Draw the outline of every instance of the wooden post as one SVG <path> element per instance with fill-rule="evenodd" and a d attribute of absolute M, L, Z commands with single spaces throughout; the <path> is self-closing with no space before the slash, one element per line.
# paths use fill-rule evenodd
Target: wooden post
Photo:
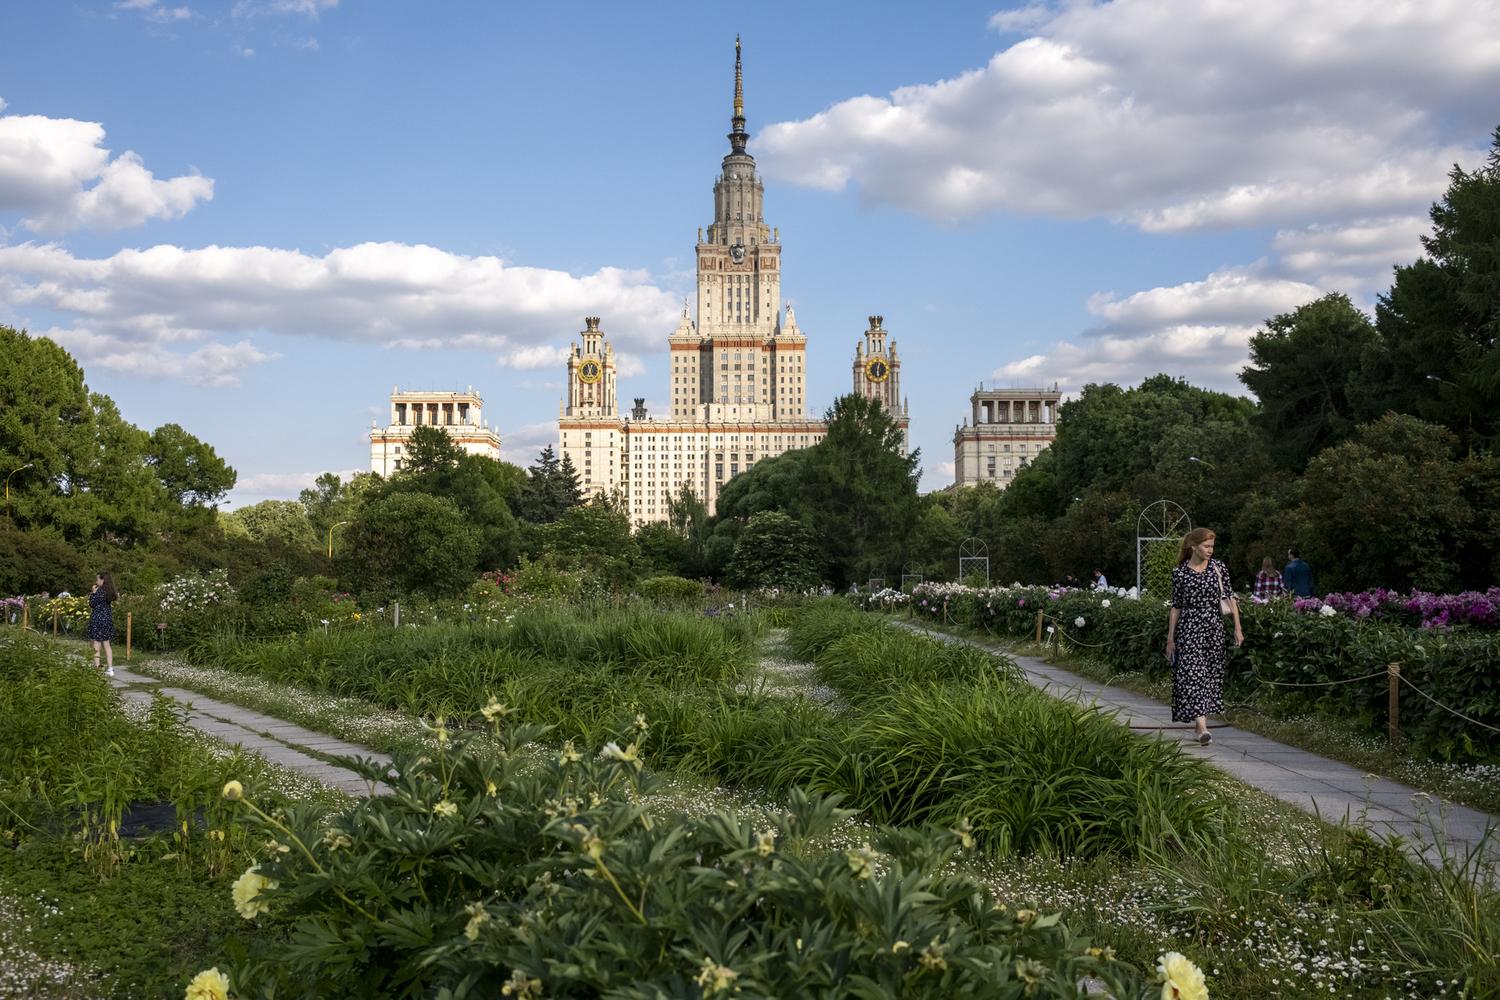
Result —
<path fill-rule="evenodd" d="M 1388 703 L 1388 742 L 1393 745 L 1399 744 L 1401 737 L 1399 715 L 1400 663 L 1389 663 L 1388 668 L 1388 680 L 1389 684 Z"/>
<path fill-rule="evenodd" d="M 1044 612 L 1039 610 L 1036 615 L 1035 636 L 1035 642 L 1040 645 L 1042 641 L 1044 619 Z"/>
<path fill-rule="evenodd" d="M 125 641 L 127 662 L 131 659 L 133 612 L 127 612 L 126 618 Z"/>
<path fill-rule="evenodd" d="M 29 628 L 29 605 L 23 596 L 22 607 L 22 613 L 21 626 L 23 630 Z"/>
<path fill-rule="evenodd" d="M 399 628 L 400 622 L 400 608 L 399 601 L 393 603 L 393 627 Z"/>
<path fill-rule="evenodd" d="M 52 631 L 54 635 L 57 635 L 59 631 L 59 609 L 54 605 L 52 612 Z"/>

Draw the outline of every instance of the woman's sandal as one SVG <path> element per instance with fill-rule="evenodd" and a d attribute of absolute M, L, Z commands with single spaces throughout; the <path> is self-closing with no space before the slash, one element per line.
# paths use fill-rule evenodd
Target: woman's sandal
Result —
<path fill-rule="evenodd" d="M 1210 732 L 1205 731 L 1197 736 L 1197 742 L 1203 746 L 1208 746 L 1214 741 Z"/>

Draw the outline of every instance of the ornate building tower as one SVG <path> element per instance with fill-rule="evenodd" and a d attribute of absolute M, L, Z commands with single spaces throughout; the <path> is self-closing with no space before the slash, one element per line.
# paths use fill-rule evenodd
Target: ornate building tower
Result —
<path fill-rule="evenodd" d="M 622 457 L 620 453 L 622 432 L 617 403 L 616 368 L 612 346 L 607 343 L 598 317 L 586 317 L 582 341 L 571 343 L 567 363 L 567 396 L 560 406 L 559 426 L 561 454 L 571 456 L 585 496 L 602 493 L 610 497 L 618 488 Z"/>
<path fill-rule="evenodd" d="M 891 339 L 887 350 L 886 341 L 887 332 L 883 327 L 883 316 L 869 316 L 869 325 L 862 342 L 857 345 L 853 363 L 853 393 L 878 400 L 894 418 L 902 430 L 902 454 L 909 453 L 908 427 L 909 419 L 907 405 L 900 392 L 900 361 L 897 353 L 895 340 Z"/>
<path fill-rule="evenodd" d="M 737 38 L 730 146 L 713 187 L 713 219 L 696 241 L 696 322 L 692 301 L 685 301 L 679 322 L 668 338 L 670 379 L 665 418 L 651 417 L 642 397 L 627 415 L 616 407 L 613 356 L 594 319 L 588 320 L 581 351 L 576 345 L 568 359 L 569 387 L 559 424 L 562 451 L 579 470 L 585 492 L 619 496 L 635 525 L 666 519 L 671 501 L 689 489 L 713 510 L 723 484 L 764 459 L 817 444 L 827 434 L 824 423 L 806 419 L 805 372 L 806 341 L 789 306 L 782 321 L 780 234 L 764 222 L 764 188 L 748 150 L 740 43 Z"/>

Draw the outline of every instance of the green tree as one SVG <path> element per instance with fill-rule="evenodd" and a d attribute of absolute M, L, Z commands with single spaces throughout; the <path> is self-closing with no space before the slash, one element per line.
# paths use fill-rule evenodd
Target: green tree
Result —
<path fill-rule="evenodd" d="M 631 533 L 628 517 L 624 510 L 597 497 L 593 502 L 565 509 L 559 520 L 538 526 L 538 537 L 544 555 L 561 568 L 591 572 L 612 586 L 623 587 L 635 579 L 641 551 Z"/>
<path fill-rule="evenodd" d="M 472 581 L 480 544 L 479 533 L 469 525 L 454 502 L 418 491 L 397 491 L 365 503 L 348 529 L 343 548 L 336 554 L 335 565 L 341 578 L 350 581 L 359 592 L 384 596 L 417 593 L 440 597 L 457 594 Z"/>
<path fill-rule="evenodd" d="M 1485 165 L 1471 172 L 1454 166 L 1444 198 L 1432 206 L 1433 234 L 1421 238 L 1426 254 L 1410 265 L 1397 268 L 1392 288 L 1376 305 L 1377 344 L 1366 354 L 1357 391 L 1363 415 L 1371 418 L 1389 410 L 1411 414 L 1430 422 L 1443 424 L 1459 435 L 1463 449 L 1493 448 L 1500 425 L 1500 131 L 1497 127 Z"/>
<path fill-rule="evenodd" d="M 216 504 L 235 484 L 237 477 L 235 471 L 217 455 L 212 446 L 185 431 L 179 424 L 171 423 L 157 428 L 150 436 L 146 451 L 146 459 L 174 504 L 181 506 L 210 506 Z"/>
<path fill-rule="evenodd" d="M 92 423 L 93 412 L 82 370 L 68 353 L 48 338 L 35 338 L 8 326 L 0 326 L 0 476 L 8 476 L 15 468 L 31 465 L 10 478 L 9 517 L 21 527 L 56 524 L 61 505 L 61 487 L 88 459 L 94 447 Z"/>
<path fill-rule="evenodd" d="M 1384 586 L 1400 590 L 1413 586 L 1441 591 L 1456 583 L 1455 550 L 1473 516 L 1463 496 L 1460 466 L 1451 457 L 1458 441 L 1451 431 L 1406 415 L 1390 414 L 1375 423 L 1361 426 L 1352 440 L 1323 450 L 1310 462 L 1298 488 L 1309 537 L 1303 551 L 1317 570 L 1320 590 Z"/>
<path fill-rule="evenodd" d="M 455 444 L 443 427 L 422 426 L 415 429 L 410 440 L 407 464 L 385 487 L 387 492 L 418 491 L 453 502 L 470 525 L 478 532 L 477 563 L 469 570 L 506 568 L 514 564 L 520 553 L 520 534 L 503 491 L 508 487 L 508 479 L 503 469 L 493 459 L 466 453 Z"/>
<path fill-rule="evenodd" d="M 795 591 L 801 591 L 815 586 L 820 582 L 812 534 L 808 528 L 784 512 L 767 510 L 754 514 L 739 534 L 726 571 L 727 581 L 733 586 L 750 589 L 775 587 Z"/>
<path fill-rule="evenodd" d="M 237 510 L 228 515 L 228 519 L 238 525 L 253 540 L 261 544 L 306 553 L 312 552 L 321 546 L 321 541 L 314 533 L 304 506 L 298 501 L 266 500 Z"/>
<path fill-rule="evenodd" d="M 1284 314 L 1273 317 L 1249 339 L 1251 365 L 1241 370 L 1239 378 L 1261 403 L 1256 420 L 1282 465 L 1299 472 L 1313 455 L 1331 443 L 1348 438 L 1356 423 L 1355 408 L 1349 397 L 1349 384 L 1360 369 L 1362 358 L 1376 340 L 1374 325 L 1344 294 L 1332 293 Z"/>

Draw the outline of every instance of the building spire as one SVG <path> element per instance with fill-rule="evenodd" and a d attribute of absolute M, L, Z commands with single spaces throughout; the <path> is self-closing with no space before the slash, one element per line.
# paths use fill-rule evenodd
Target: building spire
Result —
<path fill-rule="evenodd" d="M 746 155 L 746 145 L 750 136 L 745 128 L 746 122 L 744 111 L 743 88 L 743 79 L 740 36 L 736 35 L 735 83 L 733 107 L 732 130 L 728 137 L 731 141 L 732 155 Z"/>

